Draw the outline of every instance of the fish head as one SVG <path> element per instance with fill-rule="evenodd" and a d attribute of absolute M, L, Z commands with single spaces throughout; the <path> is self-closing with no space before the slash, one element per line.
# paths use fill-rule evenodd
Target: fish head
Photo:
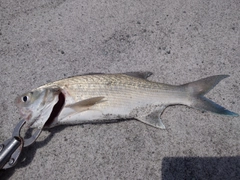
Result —
<path fill-rule="evenodd" d="M 21 116 L 21 118 L 26 120 L 26 123 L 29 127 L 34 128 L 43 128 L 45 124 L 48 120 L 52 112 L 54 107 L 57 103 L 59 100 L 59 95 L 62 91 L 58 88 L 40 88 L 42 89 L 37 89 L 33 90 L 30 92 L 25 93 L 15 99 L 15 104 L 20 112 Z"/>

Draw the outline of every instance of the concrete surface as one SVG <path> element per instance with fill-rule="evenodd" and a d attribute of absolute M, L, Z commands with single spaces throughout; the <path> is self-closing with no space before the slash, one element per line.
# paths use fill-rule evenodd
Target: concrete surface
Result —
<path fill-rule="evenodd" d="M 0 0 L 0 80 L 1 89 L 0 100 L 0 142 L 10 137 L 12 131 L 20 116 L 13 103 L 16 96 L 48 82 L 79 74 L 93 72 L 100 72 L 111 73 L 143 70 L 152 71 L 155 75 L 149 79 L 160 82 L 174 84 L 180 84 L 211 75 L 220 74 L 229 74 L 230 78 L 225 79 L 212 91 L 207 96 L 235 112 L 240 112 L 240 10 L 240 0 L 148 0 L 127 0 L 111 1 L 95 0 L 91 1 L 85 0 L 26 0 L 18 1 Z M 240 118 L 225 117 L 210 113 L 205 113 L 183 106 L 171 106 L 164 113 L 162 118 L 168 130 L 156 129 L 134 120 L 108 124 L 69 126 L 56 127 L 48 131 L 44 131 L 36 143 L 28 148 L 24 149 L 21 160 L 15 168 L 0 172 L 0 179 L 93 179 L 224 179 L 240 179 Z"/>

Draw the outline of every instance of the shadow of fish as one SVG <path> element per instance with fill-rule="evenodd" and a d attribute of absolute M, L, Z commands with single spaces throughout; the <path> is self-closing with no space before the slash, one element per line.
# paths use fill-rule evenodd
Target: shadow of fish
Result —
<path fill-rule="evenodd" d="M 165 108 L 170 105 L 180 104 L 206 111 L 210 111 L 219 114 L 233 116 L 238 116 L 238 114 L 230 111 L 203 96 L 223 79 L 229 75 L 218 75 L 209 77 L 193 82 L 177 86 L 153 82 L 146 79 L 153 74 L 150 72 L 132 72 L 120 74 L 91 74 L 72 77 L 47 84 L 35 89 L 16 98 L 15 102 L 20 111 L 22 118 L 26 119 L 29 126 L 35 128 L 52 127 L 63 124 L 79 124 L 99 122 L 108 120 L 125 119 L 134 118 L 138 120 L 154 127 L 164 129 L 165 127 L 160 117 Z"/>

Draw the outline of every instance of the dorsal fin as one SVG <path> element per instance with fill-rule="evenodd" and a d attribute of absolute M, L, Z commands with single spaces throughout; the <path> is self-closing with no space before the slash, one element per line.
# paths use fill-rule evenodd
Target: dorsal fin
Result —
<path fill-rule="evenodd" d="M 143 79 L 147 79 L 149 77 L 154 73 L 150 72 L 146 71 L 148 72 L 143 72 L 139 71 L 141 72 L 129 72 L 123 73 L 123 74 L 134 77 Z"/>
<path fill-rule="evenodd" d="M 106 73 L 102 73 L 94 72 L 92 73 L 85 73 L 80 75 L 80 76 L 91 75 L 102 75 Z"/>
<path fill-rule="evenodd" d="M 144 79 L 146 79 L 152 75 L 153 73 L 148 71 L 144 72 L 141 71 L 137 72 L 132 72 L 120 73 L 123 74 L 133 77 Z M 93 75 L 103 75 L 106 73 L 87 73 L 83 74 L 78 75 L 80 76 Z M 68 77 L 68 78 L 77 77 L 75 76 L 70 76 L 72 77 Z"/>
<path fill-rule="evenodd" d="M 102 75 L 106 73 L 82 73 L 84 74 L 79 74 L 67 77 L 68 78 L 73 78 L 78 76 L 82 76 L 95 75 Z"/>

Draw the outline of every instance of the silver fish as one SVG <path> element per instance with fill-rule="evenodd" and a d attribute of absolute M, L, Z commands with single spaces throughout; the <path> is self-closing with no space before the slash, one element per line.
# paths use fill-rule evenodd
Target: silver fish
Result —
<path fill-rule="evenodd" d="M 153 73 L 149 72 L 131 72 L 122 74 L 94 74 L 72 77 L 47 84 L 37 88 L 16 98 L 15 102 L 23 118 L 27 120 L 29 127 L 35 128 L 52 127 L 63 124 L 79 124 L 99 122 L 108 120 L 111 121 L 118 119 L 129 119 L 133 118 L 147 124 L 157 128 L 166 129 L 160 117 L 165 108 L 170 105 L 180 104 L 206 111 L 210 111 L 219 114 L 233 116 L 238 116 L 238 114 L 230 111 L 203 96 L 223 79 L 229 75 L 218 75 L 209 77 L 193 82 L 177 86 L 173 85 L 163 84 L 146 80 Z"/>

